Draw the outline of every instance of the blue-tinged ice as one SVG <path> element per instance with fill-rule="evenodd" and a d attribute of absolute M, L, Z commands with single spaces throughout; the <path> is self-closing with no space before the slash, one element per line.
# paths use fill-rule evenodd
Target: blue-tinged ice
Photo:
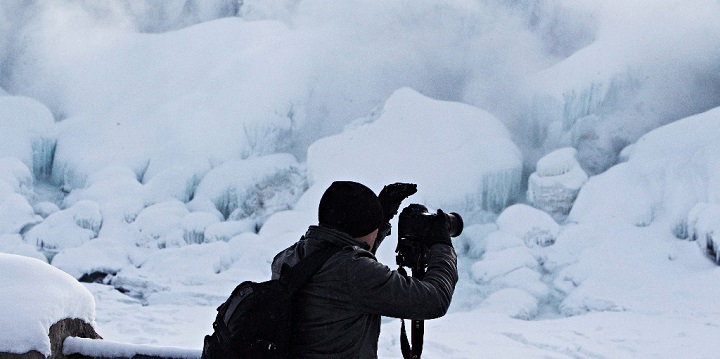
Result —
<path fill-rule="evenodd" d="M 55 125 L 53 115 L 45 105 L 31 98 L 14 96 L 0 96 L 0 126 L 3 139 L 0 143 L 0 157 L 13 157 L 18 159 L 31 169 L 35 178 L 39 179 L 48 178 L 53 161 L 55 146 Z"/>

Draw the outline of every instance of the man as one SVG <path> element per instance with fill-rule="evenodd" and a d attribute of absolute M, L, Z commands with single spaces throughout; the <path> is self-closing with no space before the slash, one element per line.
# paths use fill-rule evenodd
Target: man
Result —
<path fill-rule="evenodd" d="M 298 294 L 293 325 L 292 349 L 294 357 L 305 358 L 376 358 L 381 316 L 421 320 L 437 318 L 446 314 L 458 278 L 456 256 L 444 218 L 437 215 L 423 241 L 430 249 L 427 272 L 422 280 L 403 275 L 378 262 L 374 254 L 377 247 L 389 230 L 389 221 L 397 211 L 402 200 L 415 192 L 415 185 L 399 183 L 385 187 L 378 198 L 370 188 L 356 182 L 340 181 L 332 184 L 325 192 L 320 201 L 318 213 L 319 225 L 310 227 L 301 240 L 277 255 L 272 263 L 273 279 L 279 278 L 284 266 L 292 267 L 309 254 L 329 244 L 343 248 L 319 269 Z"/>

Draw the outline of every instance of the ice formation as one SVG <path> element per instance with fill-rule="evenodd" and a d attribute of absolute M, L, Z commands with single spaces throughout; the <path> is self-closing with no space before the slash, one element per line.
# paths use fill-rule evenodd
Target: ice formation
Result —
<path fill-rule="evenodd" d="M 419 192 L 411 200 L 427 203 L 429 207 L 441 207 L 458 212 L 489 211 L 498 211 L 518 196 L 520 190 L 521 168 L 522 164 L 520 152 L 510 139 L 509 133 L 502 123 L 485 111 L 465 104 L 431 99 L 409 88 L 403 88 L 395 92 L 386 102 L 378 118 L 349 128 L 341 134 L 325 138 L 314 143 L 308 150 L 308 167 L 311 180 L 324 187 L 329 180 L 350 179 L 361 182 L 378 191 L 391 180 L 419 183 Z"/>
<path fill-rule="evenodd" d="M 54 117 L 47 107 L 36 100 L 27 97 L 9 96 L 0 96 L 0 121 L 2 129 L 3 140 L 0 144 L 0 157 L 13 157 L 22 161 L 28 168 L 32 169 L 35 178 L 46 178 L 52 166 L 55 147 L 55 128 Z"/>
<path fill-rule="evenodd" d="M 573 148 L 564 148 L 552 152 L 546 155 L 538 161 L 535 173 L 531 174 L 528 180 L 527 200 L 533 206 L 546 212 L 552 216 L 555 221 L 562 222 L 568 214 L 583 184 L 587 181 L 588 177 L 579 164 L 575 156 L 577 151 Z"/>

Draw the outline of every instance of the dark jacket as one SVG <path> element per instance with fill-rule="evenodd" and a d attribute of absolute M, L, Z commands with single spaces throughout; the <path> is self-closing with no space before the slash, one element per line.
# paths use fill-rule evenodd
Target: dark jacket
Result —
<path fill-rule="evenodd" d="M 283 264 L 292 266 L 327 242 L 342 247 L 341 251 L 330 258 L 299 293 L 295 312 L 293 332 L 293 350 L 298 358 L 377 358 L 377 346 L 380 329 L 380 316 L 414 319 L 430 319 L 440 317 L 447 312 L 458 277 L 455 251 L 450 245 L 438 244 L 431 248 L 427 272 L 423 280 L 405 276 L 378 262 L 366 245 L 356 242 L 348 234 L 312 225 L 301 240 L 276 256 L 272 265 L 274 280 L 280 276 Z"/>

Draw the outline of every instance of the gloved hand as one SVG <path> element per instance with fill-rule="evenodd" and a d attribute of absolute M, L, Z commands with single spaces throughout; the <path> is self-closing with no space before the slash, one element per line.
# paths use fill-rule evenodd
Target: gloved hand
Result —
<path fill-rule="evenodd" d="M 386 185 L 379 193 L 378 197 L 384 213 L 384 221 L 389 222 L 397 213 L 400 205 L 402 201 L 411 195 L 417 192 L 417 185 L 409 183 L 393 183 L 395 184 Z"/>
<path fill-rule="evenodd" d="M 452 246 L 451 236 L 450 236 L 447 216 L 442 210 L 438 209 L 437 214 L 432 220 L 424 238 L 423 237 L 423 242 L 426 246 L 430 247 L 434 244 L 446 244 Z"/>
<path fill-rule="evenodd" d="M 384 239 L 391 234 L 391 228 L 390 221 L 398 211 L 400 205 L 402 201 L 411 195 L 417 192 L 417 185 L 409 183 L 393 183 L 395 184 L 386 185 L 381 191 L 378 196 L 383 212 L 383 222 L 381 225 L 373 247 L 371 251 L 374 255 Z"/>

